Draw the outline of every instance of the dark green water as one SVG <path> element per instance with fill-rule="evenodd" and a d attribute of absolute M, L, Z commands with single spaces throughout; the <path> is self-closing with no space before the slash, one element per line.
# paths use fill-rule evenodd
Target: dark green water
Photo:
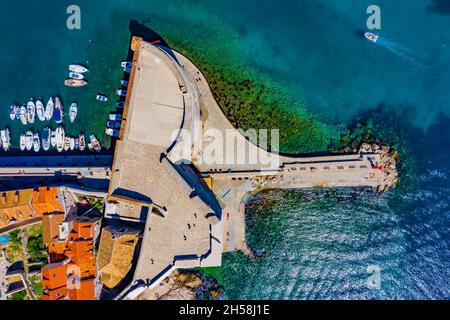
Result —
<path fill-rule="evenodd" d="M 120 61 L 126 58 L 130 36 L 129 21 L 135 19 L 155 30 L 177 49 L 199 60 L 202 66 L 214 65 L 229 82 L 247 80 L 266 85 L 262 108 L 244 109 L 245 105 L 232 106 L 239 115 L 235 120 L 244 126 L 254 123 L 249 119 L 241 119 L 243 110 L 261 123 L 273 125 L 274 120 L 284 131 L 286 152 L 326 151 L 328 143 L 336 139 L 346 126 L 358 119 L 375 118 L 374 124 L 388 134 L 390 142 L 409 146 L 408 158 L 416 165 L 410 170 L 414 179 L 403 179 L 398 189 L 382 197 L 369 194 L 355 195 L 345 190 L 321 194 L 295 191 L 268 193 L 251 201 L 248 218 L 248 240 L 251 247 L 267 250 L 268 256 L 250 262 L 240 254 L 227 254 L 220 272 L 228 297 L 248 299 L 425 298 L 450 298 L 450 237 L 448 223 L 450 213 L 449 140 L 450 75 L 449 71 L 450 51 L 450 11 L 443 1 L 422 0 L 412 1 L 377 1 L 382 8 L 383 24 L 381 35 L 403 50 L 400 55 L 386 47 L 373 45 L 361 36 L 365 28 L 366 10 L 371 1 L 334 1 L 328 0 L 274 1 L 166 1 L 160 0 L 70 1 L 3 1 L 0 22 L 2 55 L 0 80 L 4 84 L 0 100 L 0 127 L 10 126 L 14 145 L 17 149 L 19 135 L 30 128 L 40 131 L 41 123 L 25 127 L 9 119 L 8 108 L 9 104 L 26 102 L 30 97 L 43 97 L 47 102 L 49 95 L 60 94 L 67 108 L 73 100 L 79 104 L 79 115 L 74 124 L 64 123 L 68 134 L 95 132 L 107 147 L 110 141 L 104 137 L 105 120 L 115 105 L 115 92 L 122 76 Z M 77 89 L 63 87 L 69 63 L 84 63 L 91 71 L 88 75 L 89 87 Z M 82 29 L 74 31 L 66 29 L 66 9 L 69 4 L 78 4 L 81 8 Z M 366 284 L 369 264 L 381 267 L 381 286 L 379 290 L 369 289 Z M 107 104 L 96 102 L 95 95 L 100 92 L 111 97 Z M 312 119 L 306 123 L 294 119 Z M 256 109 L 260 115 L 251 114 Z"/>

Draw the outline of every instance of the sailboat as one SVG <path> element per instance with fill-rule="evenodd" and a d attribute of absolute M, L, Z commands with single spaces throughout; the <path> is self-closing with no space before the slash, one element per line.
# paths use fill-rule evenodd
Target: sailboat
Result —
<path fill-rule="evenodd" d="M 73 123 L 77 115 L 77 105 L 76 103 L 72 103 L 69 110 L 69 114 L 71 123 Z"/>
<path fill-rule="evenodd" d="M 3 130 L 1 130 L 0 133 L 1 140 L 4 151 L 8 151 L 10 146 L 10 139 L 9 130 L 7 129 Z"/>
<path fill-rule="evenodd" d="M 84 67 L 80 65 L 72 64 L 70 65 L 69 66 L 69 70 L 76 73 L 84 73 L 90 71 L 85 67 Z"/>
<path fill-rule="evenodd" d="M 55 98 L 55 103 L 53 111 L 53 117 L 55 121 L 55 122 L 59 124 L 63 122 L 63 107 L 58 97 Z"/>
<path fill-rule="evenodd" d="M 26 150 L 29 151 L 32 149 L 33 145 L 33 133 L 31 131 L 27 131 L 25 135 L 25 140 Z"/>
<path fill-rule="evenodd" d="M 39 136 L 36 132 L 33 137 L 33 148 L 35 152 L 39 152 L 40 148 L 40 141 Z"/>
<path fill-rule="evenodd" d="M 20 150 L 23 151 L 25 150 L 26 146 L 26 138 L 25 134 L 21 134 L 20 137 Z"/>
<path fill-rule="evenodd" d="M 43 129 L 42 134 L 42 146 L 44 150 L 44 151 L 48 151 L 50 147 L 50 132 L 51 132 L 50 128 L 47 127 Z"/>
<path fill-rule="evenodd" d="M 23 104 L 20 108 L 20 119 L 23 125 L 26 125 L 27 123 L 27 110 L 25 106 Z"/>
<path fill-rule="evenodd" d="M 86 146 L 85 143 L 85 137 L 84 135 L 80 135 L 79 138 L 79 149 L 80 151 L 84 151 Z"/>
<path fill-rule="evenodd" d="M 53 99 L 54 98 L 50 97 L 48 102 L 47 102 L 45 110 L 45 114 L 44 115 L 46 120 L 51 120 L 53 113 L 54 104 Z"/>
<path fill-rule="evenodd" d="M 40 100 L 38 99 L 36 102 L 36 112 L 37 116 L 40 121 L 44 121 L 45 119 L 45 114 L 44 116 L 45 111 L 44 106 Z"/>
<path fill-rule="evenodd" d="M 35 104 L 31 99 L 27 104 L 27 119 L 28 123 L 34 123 L 35 116 L 35 112 L 36 108 Z"/>
<path fill-rule="evenodd" d="M 57 151 L 59 152 L 63 151 L 64 146 L 65 136 L 64 130 L 62 127 L 58 127 L 55 132 L 55 140 Z"/>
<path fill-rule="evenodd" d="M 56 146 L 56 133 L 55 131 L 51 131 L 50 134 L 50 144 L 54 149 Z"/>

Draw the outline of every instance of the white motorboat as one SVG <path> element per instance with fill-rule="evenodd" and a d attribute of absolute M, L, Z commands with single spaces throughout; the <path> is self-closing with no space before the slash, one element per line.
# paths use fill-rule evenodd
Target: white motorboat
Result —
<path fill-rule="evenodd" d="M 109 116 L 109 120 L 114 121 L 121 121 L 122 119 L 122 115 L 120 114 L 110 114 Z"/>
<path fill-rule="evenodd" d="M 20 115 L 19 117 L 23 125 L 26 125 L 27 123 L 27 110 L 25 106 L 23 104 L 20 108 Z"/>
<path fill-rule="evenodd" d="M 42 134 L 42 146 L 44 150 L 44 151 L 48 151 L 50 148 L 50 135 L 51 131 L 50 128 L 47 127 L 43 129 Z"/>
<path fill-rule="evenodd" d="M 106 128 L 105 133 L 107 135 L 114 137 L 119 138 L 120 134 L 120 130 L 110 128 Z"/>
<path fill-rule="evenodd" d="M 70 72 L 69 74 L 69 78 L 77 80 L 81 80 L 84 79 L 84 75 L 81 73 L 74 72 Z"/>
<path fill-rule="evenodd" d="M 74 149 L 77 150 L 78 150 L 80 145 L 79 142 L 79 138 L 77 137 L 75 138 L 74 139 Z"/>
<path fill-rule="evenodd" d="M 36 108 L 35 104 L 31 99 L 27 104 L 27 122 L 30 123 L 34 123 L 35 117 L 35 112 Z"/>
<path fill-rule="evenodd" d="M 63 144 L 64 151 L 68 151 L 70 147 L 70 137 L 68 137 L 66 136 L 64 140 L 64 146 Z"/>
<path fill-rule="evenodd" d="M 85 137 L 84 135 L 80 135 L 79 138 L 79 149 L 80 151 L 84 151 L 86 146 L 85 143 Z"/>
<path fill-rule="evenodd" d="M 74 150 L 75 148 L 75 139 L 72 137 L 71 136 L 69 143 L 70 143 L 69 146 L 70 150 Z"/>
<path fill-rule="evenodd" d="M 88 147 L 89 151 L 93 151 L 94 150 L 92 144 L 93 143 L 88 143 Z"/>
<path fill-rule="evenodd" d="M 41 144 L 40 146 L 40 141 L 39 136 L 36 132 L 33 137 L 33 148 L 34 152 L 39 152 L 40 148 Z"/>
<path fill-rule="evenodd" d="M 51 131 L 50 134 L 50 144 L 54 149 L 56 146 L 56 133 L 55 131 Z"/>
<path fill-rule="evenodd" d="M 26 150 L 29 151 L 33 148 L 33 133 L 31 131 L 27 131 L 25 135 L 25 142 Z"/>
<path fill-rule="evenodd" d="M 126 90 L 119 89 L 115 92 L 120 96 L 126 96 L 127 92 Z"/>
<path fill-rule="evenodd" d="M 9 107 L 10 119 L 13 120 L 16 118 L 16 111 L 17 107 L 16 105 L 12 105 Z"/>
<path fill-rule="evenodd" d="M 62 152 L 64 147 L 65 137 L 64 129 L 62 127 L 58 127 L 55 132 L 55 137 L 56 147 L 58 152 Z"/>
<path fill-rule="evenodd" d="M 89 71 L 86 67 L 80 66 L 82 65 L 71 64 L 70 66 L 69 64 L 69 69 L 71 72 L 78 73 L 84 73 Z"/>
<path fill-rule="evenodd" d="M 46 105 L 45 112 L 44 117 L 45 115 L 45 120 L 51 120 L 52 116 L 53 116 L 53 112 L 54 104 L 53 99 L 51 96 L 50 98 Z"/>
<path fill-rule="evenodd" d="M 63 106 L 58 97 L 56 97 L 53 111 L 53 118 L 55 121 L 55 122 L 59 124 L 63 122 L 64 113 L 63 110 Z"/>
<path fill-rule="evenodd" d="M 97 94 L 96 98 L 97 100 L 102 102 L 106 102 L 108 99 L 105 95 L 99 94 Z"/>
<path fill-rule="evenodd" d="M 130 61 L 122 61 L 121 63 L 121 67 L 124 68 L 131 68 L 132 66 L 132 62 Z"/>
<path fill-rule="evenodd" d="M 25 134 L 21 134 L 20 137 L 20 150 L 23 151 L 26 149 L 26 138 Z"/>
<path fill-rule="evenodd" d="M 44 106 L 40 100 L 38 99 L 36 102 L 36 114 L 38 118 L 40 121 L 44 121 L 45 119 L 45 111 Z"/>
<path fill-rule="evenodd" d="M 364 36 L 370 41 L 374 43 L 378 43 L 377 42 L 379 38 L 379 36 L 375 34 L 369 32 L 365 32 Z"/>
<path fill-rule="evenodd" d="M 69 110 L 69 114 L 71 123 L 73 123 L 77 115 L 77 105 L 76 103 L 72 103 Z"/>
<path fill-rule="evenodd" d="M 10 139 L 9 130 L 7 129 L 3 130 L 1 130 L 0 133 L 1 140 L 2 146 L 4 150 L 4 151 L 8 151 L 10 147 Z"/>

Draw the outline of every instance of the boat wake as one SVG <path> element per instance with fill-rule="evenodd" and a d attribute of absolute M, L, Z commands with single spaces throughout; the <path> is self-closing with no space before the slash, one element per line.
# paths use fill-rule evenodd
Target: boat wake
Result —
<path fill-rule="evenodd" d="M 383 37 L 379 36 L 375 44 L 381 47 L 386 49 L 392 53 L 410 63 L 416 67 L 425 67 L 425 65 L 424 65 L 415 58 L 414 57 L 412 51 L 406 47 L 400 44 L 385 37 Z"/>

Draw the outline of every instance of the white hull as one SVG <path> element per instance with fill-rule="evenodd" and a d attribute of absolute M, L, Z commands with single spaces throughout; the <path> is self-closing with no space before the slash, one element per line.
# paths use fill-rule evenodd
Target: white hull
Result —
<path fill-rule="evenodd" d="M 64 147 L 65 135 L 64 130 L 62 127 L 58 127 L 55 132 L 56 147 L 58 152 L 62 152 Z"/>
<path fill-rule="evenodd" d="M 41 101 L 39 100 L 37 100 L 36 103 L 36 114 L 38 118 L 40 121 L 44 121 L 45 119 L 45 110 L 43 105 Z"/>
<path fill-rule="evenodd" d="M 89 71 L 88 69 L 82 66 L 78 65 L 69 65 L 69 70 L 75 73 L 84 73 Z"/>
<path fill-rule="evenodd" d="M 46 121 L 51 120 L 53 113 L 54 103 L 52 98 L 50 98 L 46 106 L 45 110 L 45 114 L 44 115 Z"/>

